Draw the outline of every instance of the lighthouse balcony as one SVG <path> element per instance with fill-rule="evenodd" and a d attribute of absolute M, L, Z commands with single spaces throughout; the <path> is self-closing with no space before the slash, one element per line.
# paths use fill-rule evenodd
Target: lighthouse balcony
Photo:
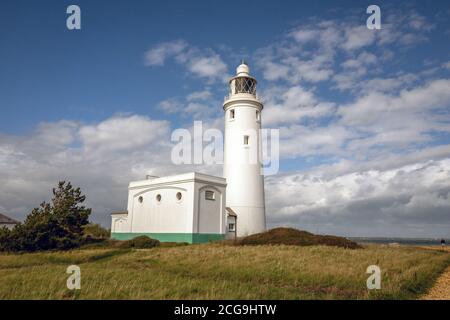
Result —
<path fill-rule="evenodd" d="M 228 100 L 235 99 L 246 99 L 250 98 L 251 99 L 260 101 L 261 100 L 261 96 L 257 93 L 256 92 L 254 93 L 245 93 L 229 94 L 225 96 L 224 97 L 224 102 L 227 102 Z"/>

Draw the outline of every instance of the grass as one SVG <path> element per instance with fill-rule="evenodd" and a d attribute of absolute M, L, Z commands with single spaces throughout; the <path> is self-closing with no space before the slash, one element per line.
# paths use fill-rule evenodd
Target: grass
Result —
<path fill-rule="evenodd" d="M 221 243 L 183 246 L 161 247 L 143 250 L 112 248 L 87 248 L 63 252 L 20 254 L 0 254 L 0 299 L 415 299 L 429 288 L 440 274 L 450 263 L 450 253 L 411 247 L 393 247 L 377 245 L 370 245 L 354 250 L 325 246 L 289 246 L 285 245 L 243 246 L 232 246 Z M 366 268 L 374 263 L 382 269 L 381 290 L 366 290 Z M 81 290 L 69 291 L 66 287 L 66 269 L 71 263 L 81 267 Z"/>

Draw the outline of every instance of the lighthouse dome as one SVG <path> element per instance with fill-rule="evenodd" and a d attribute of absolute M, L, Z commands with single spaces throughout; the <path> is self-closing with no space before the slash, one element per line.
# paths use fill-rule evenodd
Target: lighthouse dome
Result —
<path fill-rule="evenodd" d="M 247 75 L 247 77 L 250 73 L 250 71 L 248 65 L 244 62 L 243 62 L 237 67 L 236 72 L 237 76 L 243 76 Z"/>

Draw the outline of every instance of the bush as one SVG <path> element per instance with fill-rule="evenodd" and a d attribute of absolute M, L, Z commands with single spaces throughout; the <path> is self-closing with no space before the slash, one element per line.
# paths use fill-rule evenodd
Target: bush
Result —
<path fill-rule="evenodd" d="M 133 248 L 140 249 L 151 248 L 160 246 L 160 241 L 155 239 L 153 239 L 147 236 L 139 236 L 130 240 L 124 241 L 121 245 L 122 248 Z"/>

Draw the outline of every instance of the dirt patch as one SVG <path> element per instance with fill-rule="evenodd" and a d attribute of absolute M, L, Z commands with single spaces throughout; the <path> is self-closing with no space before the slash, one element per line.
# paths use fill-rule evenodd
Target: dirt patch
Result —
<path fill-rule="evenodd" d="M 450 300 L 450 266 L 438 278 L 433 286 L 427 293 L 423 295 L 420 299 L 425 300 Z M 427 249 L 434 250 L 444 251 L 450 253 L 450 247 L 448 246 L 441 247 L 435 246 L 430 246 L 426 247 L 422 247 Z"/>
<path fill-rule="evenodd" d="M 430 291 L 421 297 L 422 300 L 450 300 L 450 267 L 445 270 L 445 271 L 437 280 L 433 287 L 432 287 Z"/>

